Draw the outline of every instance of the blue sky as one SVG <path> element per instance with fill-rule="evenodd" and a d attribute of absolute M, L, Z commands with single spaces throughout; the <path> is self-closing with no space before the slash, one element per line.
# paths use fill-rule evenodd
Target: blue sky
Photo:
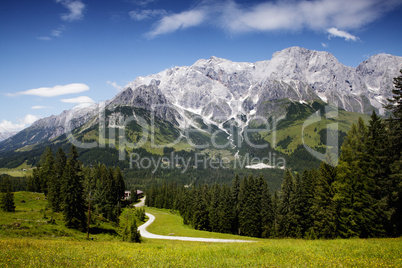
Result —
<path fill-rule="evenodd" d="M 385 53 L 402 56 L 402 37 L 399 30 L 402 20 L 402 0 L 326 0 L 228 1 L 194 0 L 184 1 L 162 0 L 1 0 L 0 8 L 0 132 L 20 130 L 39 118 L 56 115 L 83 102 L 101 102 L 112 98 L 121 88 L 137 77 L 155 73 L 174 66 L 191 65 L 200 58 L 220 57 L 235 61 L 252 62 L 271 59 L 273 53 L 291 46 L 300 46 L 310 49 L 330 52 L 343 64 L 354 67 L 372 55 Z"/>

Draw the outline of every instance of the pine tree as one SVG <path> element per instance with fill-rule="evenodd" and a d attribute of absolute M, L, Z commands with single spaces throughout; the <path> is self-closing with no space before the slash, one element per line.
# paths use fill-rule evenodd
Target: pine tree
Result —
<path fill-rule="evenodd" d="M 78 160 L 78 155 L 76 147 L 72 145 L 63 176 L 62 188 L 63 196 L 63 208 L 64 220 L 67 227 L 72 228 L 83 230 L 86 226 L 85 207 L 85 202 L 83 198 L 83 189 L 81 169 L 81 164 Z"/>
<path fill-rule="evenodd" d="M 256 237 L 260 237 L 262 232 L 261 225 L 261 220 L 260 216 L 261 208 L 259 191 L 257 185 L 252 175 L 248 179 L 244 178 L 240 185 L 239 200 L 239 205 L 240 209 L 239 214 L 239 226 L 241 235 Z"/>
<path fill-rule="evenodd" d="M 214 184 L 211 188 L 210 190 L 211 194 L 211 202 L 210 202 L 208 210 L 209 214 L 209 220 L 211 231 L 215 232 L 219 232 L 220 228 L 219 223 L 220 219 L 220 215 L 219 211 L 220 207 L 220 200 L 221 194 L 220 196 L 221 189 L 219 188 L 221 187 L 216 184 Z"/>
<path fill-rule="evenodd" d="M 210 230 L 210 227 L 208 211 L 208 187 L 207 185 L 203 185 L 196 190 L 195 195 L 193 207 L 192 220 L 192 225 L 195 229 L 200 230 Z"/>
<path fill-rule="evenodd" d="M 277 237 L 279 234 L 279 225 L 281 217 L 280 218 L 279 212 L 280 200 L 279 195 L 277 191 L 275 191 L 273 196 L 272 197 L 272 209 L 274 217 L 274 221 L 272 230 L 271 231 L 271 236 L 273 237 Z"/>
<path fill-rule="evenodd" d="M 359 118 L 358 126 L 353 125 L 342 147 L 338 170 L 338 175 L 334 187 L 335 191 L 334 200 L 336 206 L 338 233 L 342 237 L 351 237 L 355 236 L 362 237 L 369 237 L 376 232 L 375 219 L 376 215 L 375 208 L 375 201 L 372 194 L 374 187 L 373 179 L 370 175 L 370 169 L 367 165 L 367 146 L 368 132 L 363 120 Z"/>
<path fill-rule="evenodd" d="M 41 189 L 46 196 L 47 196 L 49 188 L 49 184 L 53 182 L 55 174 L 54 165 L 54 156 L 50 148 L 48 147 L 47 147 L 42 155 L 40 162 L 41 162 L 41 167 L 39 171 Z"/>
<path fill-rule="evenodd" d="M 141 243 L 141 237 L 140 233 L 137 228 L 137 226 L 136 219 L 133 219 L 130 226 L 129 242 L 136 243 Z"/>
<path fill-rule="evenodd" d="M 272 237 L 275 235 L 274 226 L 274 214 L 271 194 L 268 186 L 266 181 L 265 180 L 262 175 L 258 178 L 257 184 L 260 192 L 260 202 L 261 206 L 260 210 L 261 230 L 261 237 L 268 238 L 268 237 Z"/>
<path fill-rule="evenodd" d="M 239 212 L 239 196 L 240 186 L 240 182 L 238 174 L 236 174 L 231 189 L 231 196 L 232 216 L 232 223 L 231 232 L 234 234 L 239 234 L 239 218 L 238 220 Z"/>
<path fill-rule="evenodd" d="M 337 168 L 330 165 L 325 162 L 322 162 L 318 170 L 319 174 L 318 180 L 316 182 L 312 207 L 312 211 L 314 223 L 313 222 L 314 231 L 315 235 L 320 238 L 334 238 L 336 235 L 335 205 L 333 202 L 334 191 L 333 189 L 334 185 L 333 184 L 337 177 Z"/>
<path fill-rule="evenodd" d="M 232 228 L 233 216 L 232 199 L 231 194 L 231 190 L 228 185 L 223 185 L 220 192 L 220 198 L 219 196 L 220 201 L 218 209 L 219 219 L 219 232 L 224 233 L 231 233 Z"/>
<path fill-rule="evenodd" d="M 291 170 L 286 170 L 284 180 L 281 187 L 280 198 L 280 202 L 278 210 L 279 214 L 279 235 L 283 237 L 294 237 L 296 234 L 296 223 L 297 225 L 295 210 L 295 184 L 294 179 L 290 171 Z"/>
<path fill-rule="evenodd" d="M 1 197 L 1 208 L 6 212 L 15 212 L 15 209 L 14 196 L 11 181 L 9 177 L 7 175 L 3 180 L 0 187 Z"/>
<path fill-rule="evenodd" d="M 391 103 L 385 107 L 393 114 L 387 120 L 389 143 L 387 150 L 387 163 L 390 167 L 390 171 L 388 183 L 388 207 L 391 212 L 388 230 L 388 235 L 395 236 L 400 236 L 402 233 L 402 68 L 398 77 L 394 78 L 393 98 L 387 100 Z"/>
<path fill-rule="evenodd" d="M 35 168 L 33 168 L 33 174 L 28 178 L 27 185 L 29 191 L 32 192 L 41 192 L 40 181 L 40 165 L 39 165 Z"/>
<path fill-rule="evenodd" d="M 300 223 L 302 231 L 303 236 L 310 239 L 316 237 L 314 230 L 314 219 L 313 221 L 314 213 L 313 207 L 314 203 L 314 196 L 316 185 L 316 180 L 319 176 L 318 171 L 314 169 L 308 171 L 305 170 L 302 175 L 301 182 L 301 187 L 300 192 L 301 190 L 300 207 Z"/>
<path fill-rule="evenodd" d="M 66 166 L 66 157 L 64 151 L 60 148 L 59 148 L 54 161 L 52 176 L 49 180 L 48 183 L 48 199 L 51 207 L 53 211 L 57 212 L 62 210 L 63 196 L 63 194 L 61 190 L 62 178 L 65 166 Z"/>
<path fill-rule="evenodd" d="M 113 177 L 114 177 L 116 188 L 116 195 L 118 199 L 122 198 L 124 196 L 125 190 L 125 183 L 123 177 L 123 176 L 119 167 L 117 167 L 114 171 Z"/>
<path fill-rule="evenodd" d="M 303 183 L 299 173 L 296 173 L 295 182 L 294 206 L 294 214 L 296 224 L 295 233 L 296 234 L 294 234 L 296 238 L 301 238 L 304 236 L 303 229 L 303 218 L 302 220 L 303 212 L 303 205 L 304 207 L 303 200 L 304 202 L 303 196 L 303 192 L 304 188 L 303 187 Z"/>

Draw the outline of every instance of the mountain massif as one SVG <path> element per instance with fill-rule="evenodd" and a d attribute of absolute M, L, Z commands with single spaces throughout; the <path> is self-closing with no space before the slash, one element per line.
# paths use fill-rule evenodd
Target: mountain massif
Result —
<path fill-rule="evenodd" d="M 148 130 L 157 135 L 155 144 L 160 144 L 153 149 L 147 143 L 143 143 L 146 151 L 162 154 L 161 148 L 180 138 L 184 139 L 175 145 L 174 150 L 190 150 L 193 143 L 187 142 L 189 137 L 199 141 L 206 137 L 215 139 L 223 144 L 230 139 L 230 148 L 225 148 L 234 154 L 239 152 L 239 142 L 235 142 L 237 136 L 241 137 L 240 142 L 244 141 L 244 134 L 245 129 L 275 122 L 281 119 L 276 130 L 284 129 L 299 124 L 319 110 L 323 111 L 328 104 L 340 108 L 340 121 L 346 124 L 340 129 L 345 132 L 350 125 L 345 118 L 358 118 L 357 114 L 370 114 L 373 110 L 384 116 L 383 104 L 391 97 L 392 81 L 402 67 L 402 57 L 385 54 L 375 55 L 364 61 L 355 68 L 344 66 L 330 53 L 310 50 L 298 47 L 293 47 L 274 53 L 271 60 L 252 63 L 232 61 L 215 57 L 199 60 L 191 66 L 176 67 L 145 77 L 139 77 L 125 87 L 112 99 L 100 105 L 66 111 L 59 115 L 38 120 L 28 128 L 7 139 L 0 143 L 0 152 L 4 156 L 5 152 L 28 151 L 40 145 L 64 139 L 73 134 L 80 141 L 95 141 L 101 143 L 100 138 L 110 138 L 110 131 L 102 134 L 101 127 L 120 129 L 125 126 L 129 141 L 138 142 L 143 137 L 144 124 L 156 123 L 156 130 Z M 286 153 L 292 153 L 301 142 L 296 136 L 301 134 L 289 135 L 289 130 L 278 134 L 278 143 L 287 139 L 279 149 Z M 308 135 L 317 135 L 316 140 L 322 140 L 322 127 Z M 271 133 L 259 132 L 261 138 L 266 140 Z M 185 133 L 188 129 L 192 130 L 192 136 Z M 266 119 L 266 122 L 258 123 L 258 119 Z M 112 144 L 119 149 L 119 142 Z M 144 119 L 141 123 L 140 117 Z"/>

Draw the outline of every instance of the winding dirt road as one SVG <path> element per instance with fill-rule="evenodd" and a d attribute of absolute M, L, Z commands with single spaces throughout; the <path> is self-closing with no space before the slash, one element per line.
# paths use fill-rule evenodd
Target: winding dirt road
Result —
<path fill-rule="evenodd" d="M 142 237 L 146 238 L 155 239 L 174 240 L 187 241 L 208 242 L 229 243 L 239 243 L 256 242 L 254 241 L 245 240 L 229 239 L 222 239 L 208 238 L 190 237 L 172 236 L 168 236 L 153 234 L 147 231 L 146 228 L 150 225 L 152 224 L 155 219 L 155 216 L 149 213 L 146 213 L 146 216 L 149 218 L 147 222 L 140 226 L 138 228 Z M 140 203 L 136 204 L 135 207 L 143 207 L 145 203 L 145 198 L 146 197 L 142 198 Z"/>

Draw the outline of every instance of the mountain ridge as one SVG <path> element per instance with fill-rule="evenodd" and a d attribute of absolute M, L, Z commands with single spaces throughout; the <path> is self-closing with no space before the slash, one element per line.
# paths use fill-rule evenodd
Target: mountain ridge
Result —
<path fill-rule="evenodd" d="M 205 123 L 215 125 L 225 132 L 224 122 L 233 121 L 242 131 L 255 117 L 284 116 L 284 108 L 278 100 L 287 99 L 301 103 L 318 99 L 334 104 L 347 111 L 358 112 L 367 114 L 374 110 L 384 115 L 382 106 L 391 95 L 392 81 L 402 67 L 402 57 L 383 54 L 373 56 L 359 64 L 356 68 L 344 66 L 330 53 L 323 51 L 316 51 L 298 47 L 291 47 L 274 53 L 270 60 L 254 62 L 235 62 L 213 56 L 209 59 L 200 59 L 190 66 L 175 67 L 144 77 L 138 77 L 127 85 L 114 97 L 102 105 L 66 111 L 59 115 L 40 119 L 26 129 L 0 143 L 0 151 L 12 150 L 53 139 L 85 124 L 96 116 L 103 109 L 111 109 L 119 105 L 129 105 L 154 111 L 154 115 L 172 123 L 180 129 L 194 128 L 199 129 L 199 125 L 189 115 L 196 116 Z"/>

